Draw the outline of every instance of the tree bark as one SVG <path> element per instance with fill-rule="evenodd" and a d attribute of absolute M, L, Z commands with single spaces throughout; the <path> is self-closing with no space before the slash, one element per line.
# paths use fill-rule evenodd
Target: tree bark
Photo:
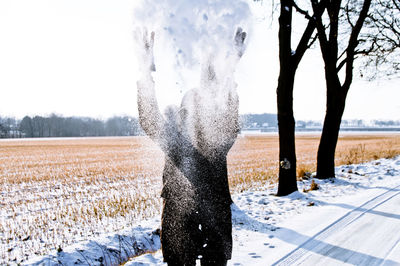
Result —
<path fill-rule="evenodd" d="M 278 116 L 279 142 L 280 149 L 279 152 L 279 182 L 277 195 L 282 196 L 287 195 L 297 190 L 296 169 L 295 137 L 295 122 L 293 114 L 293 88 L 294 84 L 295 70 L 289 69 L 281 69 L 281 71 L 278 82 L 277 94 Z"/>
<path fill-rule="evenodd" d="M 342 87 L 340 86 L 330 85 L 330 89 L 328 89 L 327 96 L 327 106 L 326 113 L 324 121 L 323 129 L 317 155 L 317 178 L 324 179 L 328 178 L 335 177 L 335 173 L 334 169 L 335 165 L 335 152 L 338 140 L 339 131 L 342 117 L 345 107 L 346 93 L 342 92 Z"/>
<path fill-rule="evenodd" d="M 293 91 L 295 74 L 298 63 L 294 63 L 293 54 L 291 48 L 292 14 L 292 4 L 291 0 L 281 0 L 281 8 L 279 20 L 279 48 L 280 72 L 278 81 L 277 94 L 278 121 L 279 139 L 279 182 L 277 194 L 279 196 L 287 195 L 297 190 L 296 171 L 295 136 L 294 132 L 295 128 L 295 124 L 293 114 Z"/>

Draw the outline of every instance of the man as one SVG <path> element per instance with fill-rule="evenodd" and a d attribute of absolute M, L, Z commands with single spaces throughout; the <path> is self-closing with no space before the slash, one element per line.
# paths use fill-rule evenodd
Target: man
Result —
<path fill-rule="evenodd" d="M 141 54 L 139 58 L 142 64 L 142 78 L 137 82 L 139 119 L 143 129 L 149 137 L 159 144 L 166 156 L 163 174 L 163 186 L 162 195 L 164 202 L 162 217 L 161 240 L 164 259 L 169 265 L 194 265 L 197 258 L 201 259 L 201 265 L 226 265 L 231 256 L 232 248 L 232 227 L 230 206 L 232 202 L 229 189 L 226 157 L 236 138 L 239 130 L 238 99 L 235 89 L 236 85 L 233 78 L 235 67 L 243 53 L 246 34 L 239 28 L 236 33 L 234 41 L 234 53 L 226 58 L 226 67 L 222 68 L 221 76 L 217 75 L 211 56 L 202 69 L 200 87 L 187 92 L 182 100 L 181 107 L 167 107 L 164 118 L 159 111 L 151 72 L 155 70 L 153 54 L 154 31 L 149 38 L 146 30 L 137 38 Z"/>

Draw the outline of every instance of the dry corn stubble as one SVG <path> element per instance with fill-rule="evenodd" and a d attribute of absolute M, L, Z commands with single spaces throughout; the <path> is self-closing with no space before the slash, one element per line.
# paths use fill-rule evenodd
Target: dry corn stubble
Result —
<path fill-rule="evenodd" d="M 109 232 L 133 225 L 141 219 L 159 214 L 161 206 L 160 192 L 163 161 L 163 154 L 155 144 L 146 137 L 134 137 L 130 138 L 104 138 L 25 140 L 0 141 L 0 182 L 1 186 L 0 213 L 0 233 L 0 253 L 0 263 L 37 254 L 45 254 L 50 251 L 105 232 Z M 237 192 L 267 184 L 273 184 L 277 181 L 279 149 L 277 135 L 240 136 L 228 156 L 229 178 L 232 192 Z M 343 135 L 339 141 L 336 154 L 336 164 L 359 163 L 383 157 L 392 157 L 400 153 L 400 135 Z M 296 146 L 299 176 L 307 172 L 315 171 L 316 152 L 318 147 L 319 135 L 297 135 Z"/>

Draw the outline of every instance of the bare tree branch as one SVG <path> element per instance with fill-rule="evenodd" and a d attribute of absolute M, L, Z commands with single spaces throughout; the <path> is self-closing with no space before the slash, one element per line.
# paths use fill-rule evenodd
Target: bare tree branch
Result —
<path fill-rule="evenodd" d="M 302 9 L 296 4 L 294 0 L 290 1 L 292 2 L 292 6 L 296 9 L 297 12 L 305 16 L 305 18 L 306 18 L 310 20 L 313 18 L 308 14 L 308 12 Z"/>
<path fill-rule="evenodd" d="M 369 9 L 371 4 L 371 0 L 365 0 L 363 4 L 363 6 L 356 23 L 352 30 L 349 40 L 347 48 L 347 59 L 348 59 L 346 63 L 346 73 L 345 80 L 343 85 L 343 89 L 347 91 L 350 87 L 353 77 L 353 66 L 354 62 L 355 50 L 359 42 L 358 38 L 362 28 L 365 20 L 368 14 Z"/>

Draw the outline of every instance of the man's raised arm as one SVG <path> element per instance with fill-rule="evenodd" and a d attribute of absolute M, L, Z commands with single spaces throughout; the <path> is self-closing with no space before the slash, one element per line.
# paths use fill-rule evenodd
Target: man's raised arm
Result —
<path fill-rule="evenodd" d="M 155 69 L 153 52 L 154 40 L 154 33 L 153 31 L 149 37 L 146 29 L 141 30 L 136 30 L 135 36 L 138 52 L 138 57 L 140 65 L 141 78 L 137 82 L 137 99 L 139 115 L 139 121 L 142 128 L 146 133 L 150 137 L 155 141 L 159 142 L 162 133 L 164 121 L 160 112 L 155 93 L 155 85 L 152 73 Z"/>
<path fill-rule="evenodd" d="M 234 79 L 234 72 L 238 63 L 244 52 L 245 48 L 244 42 L 247 34 L 239 27 L 236 32 L 234 39 L 234 47 L 235 53 L 231 55 L 230 62 L 231 66 L 230 70 L 226 74 L 225 81 L 224 85 L 228 92 L 227 98 L 226 100 L 227 110 L 225 118 L 227 127 L 225 132 L 228 138 L 227 144 L 225 148 L 227 153 L 233 144 L 240 130 L 239 115 L 239 99 L 236 90 L 237 85 Z"/>

